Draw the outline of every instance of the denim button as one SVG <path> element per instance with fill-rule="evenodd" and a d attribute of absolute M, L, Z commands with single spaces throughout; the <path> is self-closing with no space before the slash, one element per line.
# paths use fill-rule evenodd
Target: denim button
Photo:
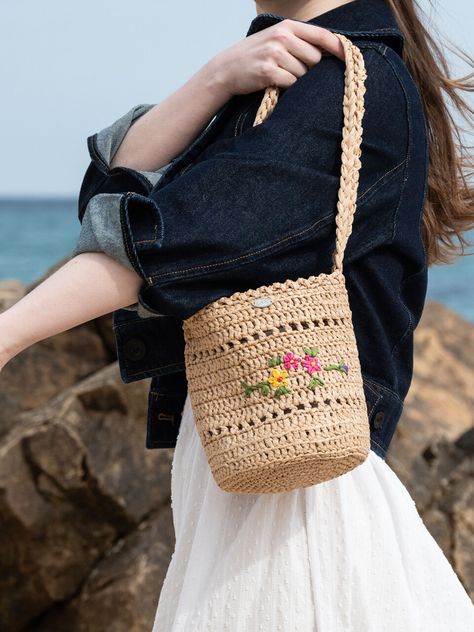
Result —
<path fill-rule="evenodd" d="M 382 427 L 383 422 L 385 414 L 384 411 L 380 411 L 375 415 L 374 422 L 374 428 L 378 429 Z"/>
<path fill-rule="evenodd" d="M 136 361 L 141 359 L 145 356 L 146 352 L 146 347 L 144 343 L 141 339 L 137 338 L 132 338 L 126 342 L 123 346 L 123 351 L 126 358 L 130 360 Z"/>

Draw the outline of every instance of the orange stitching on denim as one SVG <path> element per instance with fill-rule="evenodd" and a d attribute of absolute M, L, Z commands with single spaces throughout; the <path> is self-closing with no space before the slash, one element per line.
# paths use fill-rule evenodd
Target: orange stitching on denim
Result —
<path fill-rule="evenodd" d="M 156 223 L 154 226 L 154 235 L 153 239 L 151 239 L 135 241 L 135 244 L 142 244 L 153 243 L 157 241 L 157 234 L 158 226 Z"/>
<path fill-rule="evenodd" d="M 237 136 L 239 132 L 240 134 L 242 131 L 242 129 L 246 118 L 249 112 L 250 105 L 248 108 L 241 113 L 236 124 L 234 132 L 234 136 Z"/>
<path fill-rule="evenodd" d="M 238 132 L 238 126 L 241 119 L 244 113 L 244 112 L 245 111 L 241 112 L 236 122 L 234 129 L 234 136 L 237 136 Z"/>
<path fill-rule="evenodd" d="M 378 447 L 380 448 L 384 455 L 388 454 L 387 453 L 387 450 L 381 445 L 376 441 L 374 437 L 371 437 L 371 441 Z"/>
<path fill-rule="evenodd" d="M 155 279 L 166 276 L 178 274 L 196 270 L 211 268 L 221 266 L 248 258 L 253 255 L 258 254 L 274 247 L 280 244 L 298 237 L 303 234 L 312 230 L 321 222 L 334 215 L 333 212 L 327 214 L 302 231 L 293 234 L 279 241 L 273 243 L 263 248 L 232 259 L 220 262 L 173 271 L 160 274 L 150 277 L 153 283 Z"/>
<path fill-rule="evenodd" d="M 360 202 L 361 199 L 382 180 L 391 173 L 396 170 L 403 165 L 406 160 L 407 159 L 404 159 L 398 164 L 394 167 L 385 173 L 378 179 L 365 191 L 359 196 L 358 201 Z"/>

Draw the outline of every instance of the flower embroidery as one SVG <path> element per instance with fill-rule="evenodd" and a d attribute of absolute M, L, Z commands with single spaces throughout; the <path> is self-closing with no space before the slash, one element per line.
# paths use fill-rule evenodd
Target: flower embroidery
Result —
<path fill-rule="evenodd" d="M 283 363 L 284 367 L 288 370 L 292 369 L 296 370 L 301 362 L 301 358 L 294 355 L 292 352 L 288 352 L 284 357 L 283 359 Z"/>
<path fill-rule="evenodd" d="M 310 356 L 306 354 L 304 359 L 301 364 L 311 376 L 315 371 L 321 371 L 322 369 L 320 363 L 319 358 Z"/>
<path fill-rule="evenodd" d="M 276 368 L 272 370 L 272 374 L 270 378 L 267 379 L 269 383 L 276 388 L 280 386 L 286 386 L 287 384 L 286 377 L 287 379 L 288 373 L 286 370 L 282 371 Z"/>
<path fill-rule="evenodd" d="M 322 367 L 318 356 L 318 347 L 305 347 L 303 350 L 304 354 L 304 360 L 290 351 L 283 355 L 279 354 L 273 357 L 267 359 L 267 365 L 272 368 L 271 375 L 267 379 L 252 385 L 241 380 L 241 385 L 244 390 L 247 397 L 252 393 L 257 390 L 265 396 L 271 393 L 276 397 L 290 392 L 287 379 L 289 375 L 288 371 L 292 370 L 296 371 L 300 367 L 304 369 L 311 377 L 307 387 L 311 390 L 315 390 L 316 386 L 323 386 L 325 381 L 318 375 L 312 375 L 315 373 L 324 371 L 337 370 L 347 375 L 349 370 L 348 364 L 341 358 L 337 364 L 329 364 Z M 277 368 L 283 364 L 283 369 Z"/>
<path fill-rule="evenodd" d="M 267 381 L 275 388 L 274 395 L 278 397 L 283 394 L 289 392 L 287 388 L 287 381 L 288 373 L 286 370 L 282 370 L 275 368 L 272 370 L 272 374 Z"/>
<path fill-rule="evenodd" d="M 348 365 L 341 359 L 338 364 L 334 364 L 325 366 L 324 369 L 327 370 L 338 370 L 347 374 L 349 369 Z"/>

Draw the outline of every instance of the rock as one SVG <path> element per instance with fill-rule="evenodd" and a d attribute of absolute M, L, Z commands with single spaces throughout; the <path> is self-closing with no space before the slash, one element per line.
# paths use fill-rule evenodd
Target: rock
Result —
<path fill-rule="evenodd" d="M 24 350 L 7 363 L 0 375 L 0 438 L 16 423 L 16 416 L 19 412 L 33 409 L 46 403 L 49 399 L 73 385 L 78 381 L 110 363 L 111 357 L 104 345 L 103 340 L 89 324 L 82 325 L 37 343 Z"/>
<path fill-rule="evenodd" d="M 22 297 L 26 292 L 25 286 L 21 282 L 16 279 L 4 279 L 0 281 L 0 312 L 4 311 Z"/>
<path fill-rule="evenodd" d="M 432 443 L 427 451 L 418 458 L 429 458 L 428 475 L 425 480 L 432 493 L 429 506 L 423 509 L 418 506 L 422 518 L 442 549 L 469 595 L 474 601 L 474 561 L 473 557 L 474 545 L 474 450 L 469 455 L 447 439 L 441 439 Z M 410 489 L 412 483 L 408 482 L 407 487 Z M 422 486 L 423 480 L 417 484 Z"/>
<path fill-rule="evenodd" d="M 422 517 L 424 523 L 443 551 L 444 555 L 449 558 L 451 554 L 451 530 L 449 518 L 446 514 L 434 507 L 423 512 Z"/>
<path fill-rule="evenodd" d="M 51 398 L 82 379 L 117 359 L 111 313 L 34 344 L 17 355 L 3 368 L 0 379 L 0 439 L 15 423 L 15 414 L 25 410 L 30 410 L 43 404 Z M 8 280 L 0 281 L 0 311 L 4 311 L 32 290 L 66 262 L 65 258 L 52 267 L 40 278 L 26 287 L 17 280 Z"/>
<path fill-rule="evenodd" d="M 474 549 L 474 540 L 472 528 L 468 527 L 462 520 L 456 526 L 454 533 L 453 552 L 453 563 L 459 578 L 474 602 L 474 561 L 472 552 Z"/>
<path fill-rule="evenodd" d="M 172 527 L 171 507 L 167 505 L 156 514 L 144 520 L 135 531 L 116 542 L 87 578 L 79 594 L 66 604 L 58 606 L 49 611 L 30 629 L 36 632 L 62 632 L 67 629 L 76 632 L 141 632 L 149 632 L 152 627 L 161 588 L 174 548 L 174 531 Z"/>
<path fill-rule="evenodd" d="M 413 479 L 411 471 L 414 459 L 436 438 L 447 438 L 453 441 L 460 435 L 474 426 L 474 326 L 463 318 L 442 304 L 433 301 L 427 303 L 414 337 L 414 357 L 413 380 L 405 401 L 402 417 L 398 423 L 386 460 L 407 478 Z"/>
<path fill-rule="evenodd" d="M 94 327 L 95 331 L 102 341 L 109 355 L 111 361 L 117 360 L 116 342 L 113 330 L 113 325 L 112 314 L 105 314 L 105 315 L 97 318 L 89 323 Z"/>
<path fill-rule="evenodd" d="M 147 451 L 144 446 L 148 381 L 144 380 L 125 385 L 121 382 L 117 363 L 113 363 L 59 395 L 42 407 L 19 415 L 16 424 L 4 438 L 0 450 L 0 512 L 3 537 L 0 541 L 0 629 L 20 630 L 42 613 L 73 597 L 92 571 L 119 540 L 134 532 L 149 515 L 169 504 L 171 450 Z M 166 547 L 170 547 L 169 530 L 157 539 Z"/>
<path fill-rule="evenodd" d="M 474 326 L 444 305 L 434 302 L 428 302 L 415 334 L 414 378 L 406 399 L 403 412 L 387 455 L 387 462 L 408 489 L 425 524 L 442 549 L 470 597 L 474 600 L 474 342 Z"/>

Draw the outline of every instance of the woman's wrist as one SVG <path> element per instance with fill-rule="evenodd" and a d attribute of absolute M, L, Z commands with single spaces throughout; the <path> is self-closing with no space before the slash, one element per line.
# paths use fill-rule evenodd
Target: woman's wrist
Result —
<path fill-rule="evenodd" d="M 122 166 L 137 170 L 152 171 L 166 164 L 182 152 L 196 137 L 214 115 L 232 96 L 232 92 L 228 76 L 219 58 L 215 56 L 195 73 L 176 91 L 136 120 L 126 133 L 111 162 L 111 167 Z"/>
<path fill-rule="evenodd" d="M 234 95 L 232 88 L 232 83 L 229 79 L 225 64 L 222 63 L 219 56 L 216 56 L 206 63 L 197 73 L 201 78 L 210 93 L 215 95 L 218 104 L 216 111 Z"/>

